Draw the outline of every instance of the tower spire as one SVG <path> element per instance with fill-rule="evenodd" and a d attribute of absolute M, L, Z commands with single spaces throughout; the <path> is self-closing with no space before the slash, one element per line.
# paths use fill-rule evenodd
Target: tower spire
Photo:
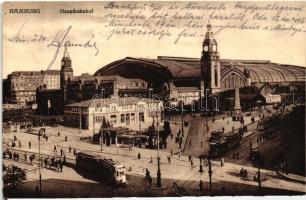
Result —
<path fill-rule="evenodd" d="M 65 45 L 64 53 L 64 57 L 69 57 L 68 47 L 66 46 Z"/>
<path fill-rule="evenodd" d="M 219 91 L 221 87 L 220 80 L 220 62 L 218 50 L 217 46 L 217 42 L 214 37 L 211 24 L 208 22 L 207 26 L 207 30 L 205 36 L 205 38 L 202 44 L 203 47 L 201 61 L 201 72 L 202 80 L 204 80 L 204 84 L 206 89 L 208 89 L 213 93 L 217 92 Z"/>

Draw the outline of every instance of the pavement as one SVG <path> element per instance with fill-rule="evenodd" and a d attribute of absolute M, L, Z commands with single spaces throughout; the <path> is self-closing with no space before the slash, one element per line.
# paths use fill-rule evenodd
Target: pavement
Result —
<path fill-rule="evenodd" d="M 179 145 L 172 141 L 168 141 L 168 148 L 160 151 L 135 147 L 130 151 L 126 148 L 120 148 L 116 146 L 102 146 L 93 144 L 85 140 L 80 140 L 81 137 L 91 136 L 93 132 L 83 131 L 80 135 L 77 129 L 59 126 L 55 127 L 46 126 L 46 132 L 49 137 L 48 141 L 41 140 L 41 150 L 46 154 L 54 155 L 54 144 L 57 148 L 57 152 L 63 149 L 67 158 L 74 161 L 75 157 L 72 152 L 68 152 L 69 146 L 78 152 L 83 150 L 90 151 L 101 154 L 104 157 L 113 159 L 120 162 L 126 166 L 126 170 L 128 185 L 126 188 L 115 189 L 110 187 L 108 183 L 100 180 L 96 180 L 96 177 L 89 177 L 77 171 L 72 167 L 65 166 L 62 172 L 57 172 L 47 169 L 42 169 L 42 178 L 46 186 L 44 192 L 57 197 L 96 197 L 119 196 L 177 196 L 172 187 L 173 182 L 186 189 L 190 195 L 207 195 L 208 175 L 208 166 L 203 167 L 204 173 L 199 172 L 200 161 L 195 156 L 193 159 L 193 167 L 188 160 L 188 156 L 183 154 L 182 156 L 176 155 L 170 156 L 170 149 Z M 239 172 L 242 167 L 240 164 L 231 163 L 225 157 L 225 165 L 221 168 L 219 160 L 212 160 L 212 173 L 213 186 L 216 187 L 222 183 L 233 191 L 237 191 L 236 195 L 244 194 L 241 188 L 253 188 L 251 194 L 256 191 L 258 183 L 252 179 L 258 169 L 251 166 L 242 166 L 249 171 L 247 179 L 239 176 Z M 274 171 L 266 170 L 261 170 L 262 178 L 262 187 L 266 189 L 276 189 L 284 191 L 291 191 L 305 194 L 305 183 L 290 181 L 280 178 L 278 174 Z M 38 141 L 37 136 L 26 133 L 7 133 L 3 135 L 3 147 L 7 146 L 7 142 L 12 140 L 15 134 L 17 138 L 22 144 L 22 148 L 16 147 L 15 149 L 29 151 L 28 142 L 31 141 L 31 151 L 38 152 Z M 3 159 L 5 164 L 15 164 L 23 168 L 27 165 L 28 170 L 32 172 L 28 174 L 28 179 L 22 188 L 26 191 L 32 190 L 37 183 L 38 177 L 38 169 L 22 162 L 20 163 L 11 160 Z M 144 180 L 146 167 L 150 171 L 153 179 L 153 186 L 156 182 L 157 172 L 157 156 L 160 155 L 162 181 L 163 189 L 148 188 L 146 181 Z M 202 135 L 208 136 L 208 134 L 199 134 L 199 130 L 192 128 L 194 123 L 198 123 L 204 129 L 204 125 L 201 118 L 193 119 L 186 117 L 192 125 L 185 128 L 190 133 L 183 136 L 187 147 L 190 139 L 188 135 L 192 132 L 197 138 Z M 217 119 L 214 123 L 209 122 L 211 126 L 216 128 L 224 124 L 222 119 Z M 199 180 L 204 181 L 205 189 L 205 193 L 199 193 Z M 192 144 L 199 146 L 199 139 L 192 140 Z M 179 127 L 174 124 L 171 127 L 175 133 Z M 59 188 L 63 187 L 65 182 L 65 190 L 59 195 Z M 168 155 L 172 158 L 170 164 L 167 159 Z M 141 155 L 141 159 L 136 158 L 139 152 Z M 29 197 L 33 197 L 33 193 L 29 193 Z M 196 152 L 197 147 L 191 150 Z M 65 142 L 65 136 L 69 138 Z M 58 130 L 61 135 L 57 135 Z M 152 156 L 153 163 L 150 162 Z M 232 124 L 229 124 L 230 129 Z"/>

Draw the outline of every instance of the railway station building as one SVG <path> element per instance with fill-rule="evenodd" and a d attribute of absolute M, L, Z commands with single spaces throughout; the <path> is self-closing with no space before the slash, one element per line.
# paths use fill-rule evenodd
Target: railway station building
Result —
<path fill-rule="evenodd" d="M 134 97 L 122 97 L 100 98 L 98 97 L 97 99 L 93 98 L 92 100 L 83 101 L 76 103 L 65 105 L 64 112 L 64 125 L 79 128 L 81 124 L 81 129 L 91 129 L 100 130 L 101 126 L 104 126 L 103 123 L 107 123 L 113 127 L 125 127 L 134 130 L 139 131 L 139 130 L 143 131 L 154 124 L 156 126 L 158 121 L 159 126 L 163 126 L 163 102 L 155 99 L 142 98 Z"/>
<path fill-rule="evenodd" d="M 231 97 L 221 94 L 227 91 L 237 88 L 247 88 L 249 87 L 256 88 L 256 90 L 249 90 L 257 93 L 248 93 L 243 95 L 252 95 L 244 99 L 254 100 L 254 97 L 259 95 L 263 98 L 265 102 L 289 100 L 293 99 L 303 101 L 305 92 L 305 68 L 301 66 L 274 63 L 268 60 L 247 60 L 225 59 L 220 58 L 218 48 L 218 44 L 214 36 L 211 25 L 207 25 L 207 31 L 202 46 L 201 58 L 171 57 L 159 56 L 155 59 L 127 57 L 113 62 L 97 70 L 94 76 L 105 76 L 118 75 L 128 79 L 140 79 L 146 81 L 154 93 L 161 94 L 177 104 L 180 102 L 191 104 L 197 101 L 203 96 L 212 94 L 218 97 L 221 103 L 225 103 L 235 96 L 233 91 Z"/>

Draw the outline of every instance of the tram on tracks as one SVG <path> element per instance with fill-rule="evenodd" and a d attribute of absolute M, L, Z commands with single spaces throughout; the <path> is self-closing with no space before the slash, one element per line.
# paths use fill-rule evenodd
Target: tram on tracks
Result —
<path fill-rule="evenodd" d="M 83 152 L 78 152 L 76 155 L 76 167 L 81 170 L 85 170 L 91 173 L 95 174 L 100 178 L 104 178 L 111 182 L 112 184 L 117 185 L 121 185 L 123 186 L 127 185 L 125 170 L 125 166 L 124 165 L 114 161 L 115 160 L 103 158 L 101 155 L 86 151 L 81 151 Z"/>
<path fill-rule="evenodd" d="M 220 139 L 212 141 L 209 143 L 210 155 L 212 158 L 216 158 L 219 157 L 230 150 L 240 145 L 241 136 L 240 136 L 239 132 L 235 131 L 234 132 L 230 132 L 226 134 L 223 135 Z"/>

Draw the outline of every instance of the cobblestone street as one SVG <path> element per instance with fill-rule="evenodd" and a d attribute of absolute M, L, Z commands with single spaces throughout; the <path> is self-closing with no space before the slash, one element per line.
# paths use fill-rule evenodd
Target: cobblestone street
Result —
<path fill-rule="evenodd" d="M 171 144 L 167 149 L 160 150 L 161 164 L 162 189 L 156 188 L 157 158 L 157 151 L 135 147 L 130 151 L 126 148 L 121 148 L 114 146 L 102 146 L 102 152 L 100 145 L 96 145 L 84 140 L 80 140 L 81 137 L 89 136 L 93 132 L 83 131 L 80 136 L 77 129 L 59 126 L 53 127 L 45 127 L 47 135 L 49 135 L 48 141 L 41 139 L 41 154 L 52 155 L 59 154 L 60 148 L 64 151 L 69 164 L 63 168 L 63 172 L 58 172 L 43 168 L 42 173 L 43 194 L 50 196 L 63 197 L 84 197 L 89 196 L 93 197 L 122 196 L 176 196 L 178 195 L 173 188 L 173 182 L 186 189 L 189 195 L 209 195 L 208 188 L 208 166 L 203 167 L 204 172 L 200 174 L 199 170 L 200 162 L 197 156 L 193 157 L 193 166 L 189 163 L 187 155 L 191 152 L 198 155 L 207 148 L 207 142 L 208 134 L 203 130 L 205 128 L 202 118 L 188 118 L 191 122 L 191 128 L 184 130 L 194 135 L 193 142 L 189 149 L 189 142 L 193 136 L 186 133 L 185 151 L 182 156 L 178 154 L 170 156 L 170 152 Z M 76 150 L 77 152 L 85 150 L 101 154 L 104 157 L 119 161 L 125 165 L 126 169 L 128 186 L 122 188 L 113 188 L 103 180 L 98 180 L 94 176 L 80 172 L 74 168 L 74 164 L 75 157 L 72 152 L 69 154 L 69 147 Z M 230 192 L 241 191 L 241 187 L 246 189 L 240 194 L 250 194 L 257 190 L 257 183 L 252 178 L 258 169 L 251 166 L 243 167 L 249 171 L 249 179 L 243 179 L 239 176 L 239 172 L 242 166 L 239 164 L 230 163 L 232 160 L 225 158 L 225 165 L 221 168 L 219 159 L 212 161 L 212 171 L 213 191 L 217 194 L 230 194 Z M 275 171 L 263 170 L 261 172 L 263 177 L 262 186 L 267 193 L 275 190 L 275 194 L 279 190 L 285 193 L 305 193 L 305 184 L 301 183 L 287 181 L 279 178 Z M 26 191 L 28 196 L 33 196 L 34 187 L 38 184 L 38 169 L 37 164 L 31 165 L 20 159 L 20 163 L 8 159 L 4 159 L 5 164 L 14 164 L 22 168 L 27 169 L 27 181 L 19 187 L 21 191 Z M 38 137 L 32 134 L 21 132 L 23 133 L 8 133 L 4 134 L 3 146 L 6 147 L 8 142 L 13 140 L 14 134 L 21 142 L 21 147 L 10 148 L 20 151 L 34 152 L 38 153 Z M 153 179 L 153 188 L 148 188 L 148 183 L 144 180 L 146 167 L 149 170 Z M 217 119 L 213 124 L 209 121 L 210 125 L 217 127 L 221 124 L 223 125 L 223 119 Z M 204 133 L 203 148 L 200 148 L 200 140 L 198 138 L 202 130 Z M 204 183 L 204 192 L 199 192 L 199 182 L 201 179 Z M 64 184 L 66 189 L 59 193 L 59 188 L 63 187 Z M 173 129 L 174 132 L 178 130 L 177 126 L 171 126 Z M 223 191 L 223 187 L 232 189 L 229 191 Z M 199 124 L 200 128 L 194 129 L 195 124 Z M 166 159 L 169 155 L 171 158 L 171 163 Z M 28 142 L 31 141 L 31 149 L 29 149 Z M 142 158 L 137 158 L 139 152 Z M 57 151 L 53 152 L 56 145 Z M 64 141 L 67 135 L 68 141 Z M 151 155 L 153 159 L 153 163 L 151 163 Z M 174 142 L 172 145 L 178 145 Z"/>

